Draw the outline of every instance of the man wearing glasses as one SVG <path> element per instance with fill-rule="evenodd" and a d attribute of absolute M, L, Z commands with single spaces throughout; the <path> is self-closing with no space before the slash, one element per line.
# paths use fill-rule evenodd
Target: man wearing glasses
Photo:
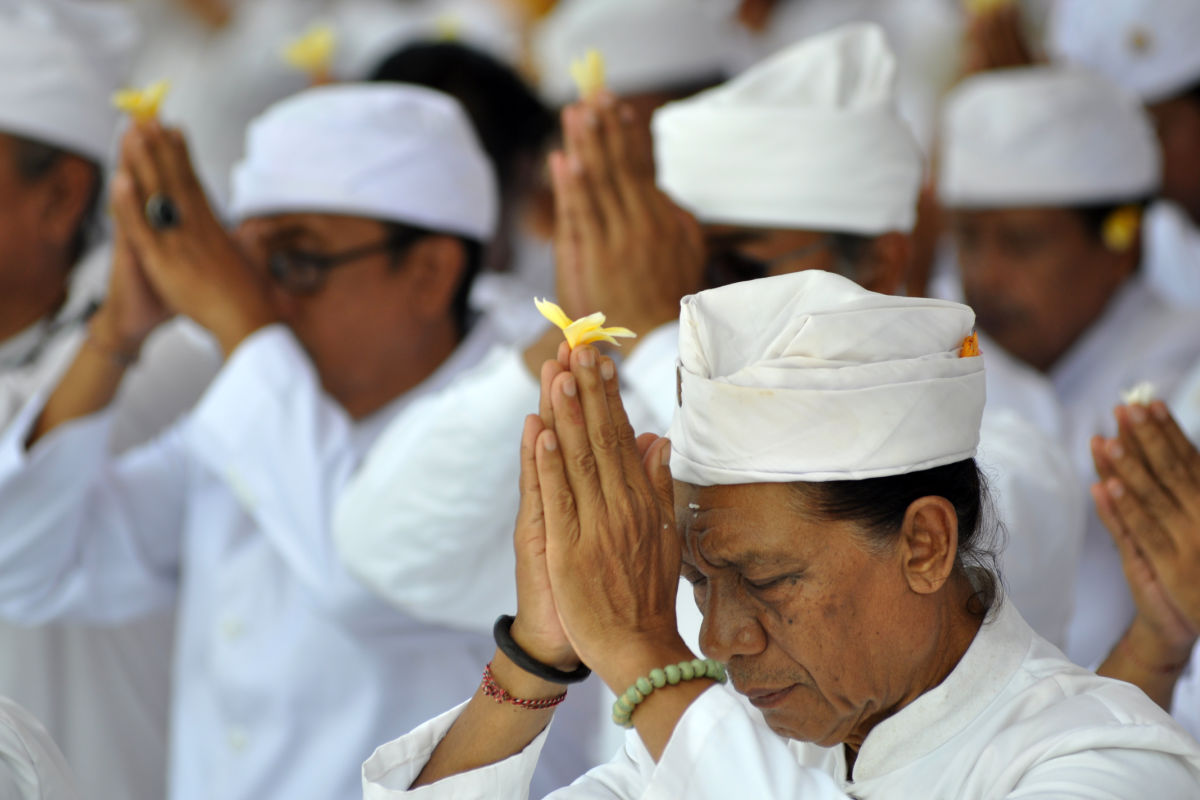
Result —
<path fill-rule="evenodd" d="M 479 357 L 489 337 L 467 314 L 465 297 L 496 218 L 496 179 L 467 119 L 454 100 L 425 88 L 397 85 L 347 85 L 309 90 L 270 109 L 249 128 L 245 158 L 233 175 L 234 236 L 217 220 L 196 180 L 180 133 L 153 121 L 136 123 L 125 136 L 110 200 L 117 227 L 109 298 L 90 321 L 87 342 L 51 396 L 32 401 L 0 439 L 0 613 L 27 625 L 60 618 L 103 625 L 178 606 L 168 796 L 174 798 L 350 797 L 359 794 L 359 764 L 376 743 L 401 732 L 474 687 L 491 639 L 423 624 L 376 600 L 341 568 L 328 534 L 333 498 L 380 429 Z M 113 396 L 149 332 L 174 314 L 189 317 L 213 334 L 227 360 L 194 411 L 160 437 L 115 459 L 106 450 Z"/>

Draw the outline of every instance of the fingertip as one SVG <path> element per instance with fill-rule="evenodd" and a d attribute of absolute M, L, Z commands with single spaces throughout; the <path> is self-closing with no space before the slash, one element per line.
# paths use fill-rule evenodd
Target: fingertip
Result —
<path fill-rule="evenodd" d="M 558 447 L 557 437 L 554 431 L 546 429 L 539 435 L 538 439 L 541 449 L 547 452 L 553 452 L 557 451 Z"/>
<path fill-rule="evenodd" d="M 1155 400 L 1150 406 L 1151 412 L 1158 421 L 1165 421 L 1169 418 L 1170 414 L 1168 407 L 1162 400 Z"/>
<path fill-rule="evenodd" d="M 1106 494 L 1114 500 L 1122 497 L 1125 493 L 1125 489 L 1121 481 L 1114 477 L 1104 482 L 1104 490 Z"/>
<path fill-rule="evenodd" d="M 615 364 L 611 358 L 607 357 L 602 357 L 600 363 L 600 373 L 604 381 L 608 382 L 612 381 L 616 374 Z"/>

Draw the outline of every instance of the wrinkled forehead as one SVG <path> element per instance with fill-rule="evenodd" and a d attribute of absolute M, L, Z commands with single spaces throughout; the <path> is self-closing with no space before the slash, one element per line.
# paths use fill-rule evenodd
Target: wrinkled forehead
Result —
<path fill-rule="evenodd" d="M 675 485 L 676 526 L 686 551 L 702 553 L 706 560 L 738 562 L 767 559 L 805 547 L 806 536 L 817 524 L 807 516 L 790 483 L 761 483 L 709 486 L 703 486 L 677 481 Z"/>

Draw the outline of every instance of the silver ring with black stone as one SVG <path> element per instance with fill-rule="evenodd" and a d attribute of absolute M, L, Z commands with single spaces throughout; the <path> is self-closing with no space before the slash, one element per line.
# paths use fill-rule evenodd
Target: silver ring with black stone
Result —
<path fill-rule="evenodd" d="M 180 223 L 180 217 L 178 209 L 172 200 L 164 194 L 156 193 L 147 200 L 144 211 L 145 216 L 150 226 L 157 231 L 164 231 L 177 227 Z"/>

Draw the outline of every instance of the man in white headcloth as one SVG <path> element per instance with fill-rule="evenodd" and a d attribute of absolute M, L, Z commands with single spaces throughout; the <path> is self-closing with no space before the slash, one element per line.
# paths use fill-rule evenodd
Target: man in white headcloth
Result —
<path fill-rule="evenodd" d="M 1200 309 L 1200 50 L 1194 45 L 1200 35 L 1200 3 L 1173 0 L 1113 0 L 1104 4 L 1103 14 L 1089 0 L 1059 0 L 1055 3 L 1047 48 L 1056 59 L 1092 68 L 1139 96 L 1153 120 L 1162 152 L 1161 200 L 1151 205 L 1146 215 L 1146 276 L 1151 285 L 1169 302 L 1193 309 Z"/>
<path fill-rule="evenodd" d="M 115 144 L 117 114 L 109 98 L 122 84 L 138 32 L 127 10 L 115 4 L 48 0 L 34 3 L 12 0 L 0 3 L 0 151 L 0 405 L 0 427 L 8 424 L 35 392 L 52 387 L 86 338 L 86 320 L 103 297 L 111 250 L 99 238 L 105 168 Z M 170 653 L 174 639 L 171 609 L 149 618 L 100 629 L 63 623 L 29 627 L 0 622 L 0 695 L 10 695 L 45 723 L 92 794 L 116 800 L 161 796 L 164 791 L 169 698 Z M 116 403 L 110 446 L 119 451 L 151 437 L 192 403 L 219 366 L 219 357 L 181 321 L 167 325 L 146 349 Z"/>
<path fill-rule="evenodd" d="M 1139 224 L 1145 202 L 1159 185 L 1159 155 L 1151 124 L 1137 99 L 1090 72 L 1064 67 L 1035 67 L 984 73 L 966 80 L 946 99 L 938 192 L 950 215 L 966 301 L 976 309 L 981 329 L 1010 354 L 1050 377 L 1065 411 L 1064 441 L 1083 486 L 1094 480 L 1089 438 L 1109 429 L 1111 407 L 1134 385 L 1148 380 L 1166 397 L 1200 352 L 1200 318 L 1172 308 L 1147 287 Z M 1080 663 L 1093 666 L 1104 656 L 1131 620 L 1133 608 L 1111 540 L 1094 514 L 1090 514 L 1067 652 Z"/>
<path fill-rule="evenodd" d="M 361 752 L 474 684 L 488 639 L 419 623 L 378 601 L 341 568 L 328 535 L 333 498 L 380 429 L 478 358 L 489 336 L 468 324 L 464 298 L 496 216 L 495 177 L 463 111 L 446 95 L 412 86 L 344 85 L 307 91 L 268 110 L 247 133 L 247 154 L 233 175 L 236 241 L 216 219 L 189 164 L 182 134 L 150 120 L 127 131 L 111 200 L 118 227 L 111 290 L 89 325 L 90 338 L 52 394 L 31 400 L 0 441 L 0 613 L 26 623 L 65 618 L 92 624 L 120 622 L 178 604 L 168 794 L 169 798 L 345 797 L 355 793 Z M 214 335 L 227 359 L 196 408 L 165 433 L 117 458 L 104 447 L 112 419 L 110 404 L 127 365 L 151 330 L 172 313 L 189 317 Z"/>
<path fill-rule="evenodd" d="M 364 797 L 524 798 L 563 688 L 552 678 L 585 663 L 619 696 L 612 720 L 630 731 L 619 754 L 552 796 L 561 798 L 642 797 L 989 800 L 1002 797 L 1189 798 L 1200 792 L 1200 746 L 1139 690 L 1071 664 L 994 591 L 996 576 L 979 565 L 982 488 L 974 458 L 985 397 L 984 359 L 961 348 L 973 333 L 974 314 L 960 303 L 872 294 L 841 276 L 815 270 L 726 286 L 683 299 L 680 326 L 677 408 L 669 440 L 633 433 L 623 412 L 614 362 L 584 344 L 550 362 L 540 414 L 527 417 L 522 443 L 521 510 L 516 523 L 519 607 L 473 698 L 377 750 L 363 766 Z M 698 660 L 676 630 L 674 591 L 679 571 L 690 581 L 705 619 Z"/>

